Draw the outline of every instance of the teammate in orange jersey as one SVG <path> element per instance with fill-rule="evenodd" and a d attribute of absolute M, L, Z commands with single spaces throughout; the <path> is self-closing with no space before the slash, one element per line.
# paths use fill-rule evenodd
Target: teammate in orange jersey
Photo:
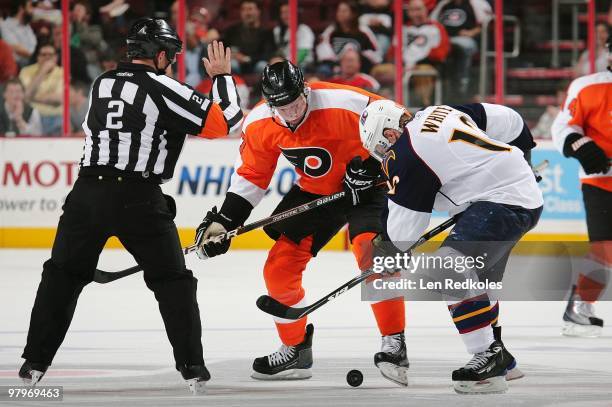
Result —
<path fill-rule="evenodd" d="M 577 78 L 570 84 L 567 97 L 552 127 L 553 139 L 557 147 L 565 156 L 576 158 L 581 166 L 580 176 L 586 215 L 587 227 L 591 249 L 588 255 L 576 264 L 579 272 L 563 317 L 564 323 L 562 334 L 570 336 L 600 336 L 604 321 L 594 315 L 593 304 L 605 290 L 612 265 L 612 172 L 610 165 L 612 154 L 612 47 L 609 42 L 608 47 L 608 70 Z"/>
<path fill-rule="evenodd" d="M 324 206 L 263 229 L 276 242 L 270 251 L 264 267 L 264 278 L 270 296 L 286 305 L 301 307 L 306 303 L 302 274 L 308 262 L 347 222 L 353 251 L 360 269 L 364 270 L 371 266 L 371 240 L 382 231 L 381 214 L 387 200 L 382 192 L 362 194 L 361 189 L 376 182 L 381 168 L 363 147 L 359 135 L 360 114 L 370 102 L 381 97 L 354 87 L 322 82 L 305 84 L 301 70 L 287 60 L 267 66 L 263 74 L 262 87 L 265 100 L 250 112 L 243 125 L 240 153 L 230 187 L 220 210 L 212 209 L 198 228 L 196 237 L 201 253 L 208 257 L 226 253 L 230 242 L 218 242 L 212 238 L 242 225 L 265 194 L 281 154 L 295 166 L 299 179 L 277 207 L 275 213 L 294 207 L 322 196 L 346 190 L 349 198 L 344 202 Z M 305 379 L 311 377 L 313 328 L 305 318 L 295 321 L 274 318 L 282 345 L 278 351 L 254 361 L 252 378 L 266 380 Z M 408 362 L 404 337 L 405 316 L 403 298 L 397 298 L 371 304 L 382 338 L 383 348 L 375 356 L 375 362 L 385 377 L 402 385 L 406 385 Z"/>

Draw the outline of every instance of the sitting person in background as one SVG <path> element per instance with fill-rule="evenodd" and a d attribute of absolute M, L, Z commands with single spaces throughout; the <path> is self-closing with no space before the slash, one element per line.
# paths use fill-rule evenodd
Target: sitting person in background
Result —
<path fill-rule="evenodd" d="M 30 24 L 32 19 L 33 8 L 31 0 L 12 0 L 9 12 L 10 16 L 4 20 L 0 20 L 0 37 L 10 45 L 13 51 L 15 59 L 20 68 L 27 65 L 37 45 L 37 38 Z"/>
<path fill-rule="evenodd" d="M 360 25 L 364 25 L 370 28 L 375 35 L 379 48 L 380 55 L 384 58 L 387 52 L 390 47 L 393 34 L 393 15 L 391 11 L 391 0 L 366 0 L 363 5 L 361 15 L 359 18 Z"/>
<path fill-rule="evenodd" d="M 63 79 L 63 69 L 57 65 L 57 54 L 54 46 L 50 44 L 40 46 L 37 55 L 37 62 L 22 69 L 19 76 L 25 88 L 25 100 L 30 103 L 40 112 L 44 135 L 60 135 L 62 128 L 62 123 Z"/>
<path fill-rule="evenodd" d="M 437 73 L 446 59 L 450 49 L 449 39 L 445 29 L 440 23 L 429 18 L 425 4 L 423 0 L 410 0 L 408 4 L 408 24 L 403 27 L 403 49 L 404 66 L 406 70 Z M 416 75 L 413 80 L 415 93 L 420 97 L 422 105 L 429 107 L 432 103 L 432 97 L 435 79 L 433 75 Z"/>
<path fill-rule="evenodd" d="M 42 133 L 42 126 L 39 112 L 32 106 L 25 102 L 25 93 L 23 85 L 19 79 L 15 78 L 9 80 L 5 85 L 3 96 L 3 103 L 0 104 L 0 135 L 11 136 L 23 135 L 40 136 Z"/>
<path fill-rule="evenodd" d="M 85 61 L 82 60 L 78 62 L 87 65 L 81 68 L 78 79 L 89 83 L 90 78 L 95 78 L 101 73 L 99 69 L 99 52 L 107 50 L 108 46 L 103 37 L 102 29 L 99 25 L 91 24 L 91 5 L 85 0 L 79 0 L 75 3 L 73 3 L 70 16 L 71 22 L 71 65 L 73 61 L 74 48 L 78 48 L 79 58 L 85 58 Z M 56 41 L 54 45 L 61 48 L 61 29 L 59 36 L 60 45 Z M 70 69 L 74 72 L 74 67 Z"/>
<path fill-rule="evenodd" d="M 4 83 L 10 79 L 16 76 L 18 72 L 18 67 L 14 58 L 13 51 L 10 45 L 1 39 L 0 40 L 0 85 Z"/>
<path fill-rule="evenodd" d="M 255 0 L 242 0 L 240 3 L 240 22 L 229 27 L 222 35 L 222 40 L 225 45 L 231 48 L 232 52 L 232 72 L 241 74 L 254 73 L 261 73 L 265 67 L 267 59 L 270 58 L 274 51 L 274 39 L 271 31 L 263 27 L 261 21 L 261 11 L 260 4 Z"/>
<path fill-rule="evenodd" d="M 599 22 L 595 28 L 595 72 L 601 72 L 606 71 L 608 64 L 608 54 L 607 45 L 609 34 L 608 24 L 604 22 Z M 583 76 L 591 73 L 590 69 L 589 52 L 587 48 L 581 54 L 574 68 L 576 76 Z"/>
<path fill-rule="evenodd" d="M 454 63 L 447 65 L 456 67 L 452 73 L 452 81 L 459 84 L 458 90 L 461 95 L 465 95 L 468 90 L 470 79 L 470 70 L 473 57 L 478 51 L 478 46 L 477 39 L 481 32 L 483 22 L 490 17 L 491 13 L 490 5 L 485 0 L 442 0 L 437 5 L 431 14 L 431 18 L 440 22 L 445 28 L 449 36 L 452 49 L 451 53 Z"/>
<path fill-rule="evenodd" d="M 379 90 L 380 85 L 376 79 L 369 75 L 360 72 L 361 65 L 359 52 L 355 48 L 351 47 L 346 47 L 340 56 L 340 74 L 329 79 L 329 82 L 353 86 L 375 93 Z"/>
<path fill-rule="evenodd" d="M 317 58 L 320 64 L 318 68 L 318 73 L 324 77 L 328 77 L 332 76 L 333 70 L 333 66 L 338 62 L 339 56 L 344 48 L 349 44 L 357 49 L 362 57 L 362 72 L 369 73 L 372 66 L 382 61 L 375 35 L 367 26 L 359 24 L 359 11 L 357 3 L 350 1 L 341 1 L 337 6 L 335 22 L 326 29 L 321 35 L 321 41 L 316 48 Z"/>
<path fill-rule="evenodd" d="M 70 74 L 71 80 L 76 80 L 91 83 L 91 79 L 88 70 L 88 62 L 85 55 L 80 47 L 70 44 Z M 56 57 L 58 66 L 62 66 L 62 25 L 56 25 L 51 27 L 51 37 L 53 46 L 57 51 L 57 55 Z"/>
<path fill-rule="evenodd" d="M 298 24 L 296 37 L 297 57 L 297 65 L 303 69 L 313 63 L 314 59 L 313 50 L 315 37 L 313 31 L 306 24 Z M 273 28 L 273 34 L 276 48 L 281 51 L 284 57 L 290 59 L 290 54 L 289 43 L 290 39 L 289 22 L 289 4 L 285 1 L 280 4 L 279 11 L 279 24 Z"/>
<path fill-rule="evenodd" d="M 547 106 L 545 111 L 540 117 L 536 125 L 532 130 L 532 134 L 535 138 L 546 139 L 552 139 L 551 129 L 552 125 L 560 110 L 565 100 L 567 93 L 566 91 L 569 85 L 569 81 L 562 81 L 556 91 L 556 100 L 555 104 Z"/>
<path fill-rule="evenodd" d="M 70 119 L 72 136 L 84 137 L 85 136 L 82 125 L 86 117 L 89 105 L 88 101 L 89 89 L 89 85 L 80 81 L 74 81 L 70 83 Z"/>

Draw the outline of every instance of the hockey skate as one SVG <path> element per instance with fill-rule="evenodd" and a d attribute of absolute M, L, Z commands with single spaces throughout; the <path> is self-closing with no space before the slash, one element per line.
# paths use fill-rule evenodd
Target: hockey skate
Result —
<path fill-rule="evenodd" d="M 603 325 L 603 320 L 595 316 L 593 304 L 589 302 L 581 301 L 579 297 L 575 292 L 577 287 L 573 285 L 571 294 L 565 311 L 563 317 L 564 324 L 561 331 L 563 335 L 567 336 L 582 337 L 597 337 L 601 336 Z"/>
<path fill-rule="evenodd" d="M 210 380 L 210 373 L 204 365 L 185 365 L 178 368 L 190 391 L 194 395 L 203 394 L 207 391 L 205 385 L 208 380 Z"/>
<path fill-rule="evenodd" d="M 462 368 L 453 371 L 452 376 L 455 392 L 462 394 L 504 393 L 507 389 L 507 383 L 505 377 L 508 367 L 512 365 L 514 359 L 505 349 L 502 343 L 496 340 L 491 344 L 487 350 L 475 354 L 469 362 Z"/>
<path fill-rule="evenodd" d="M 21 367 L 18 374 L 23 381 L 25 385 L 32 386 L 36 386 L 36 384 L 42 380 L 42 378 L 46 372 L 48 365 L 32 362 L 26 360 Z"/>
<path fill-rule="evenodd" d="M 508 366 L 507 371 L 505 378 L 507 382 L 508 381 L 519 379 L 526 375 L 518 368 L 516 360 L 506 349 L 501 338 L 501 326 L 494 326 L 493 329 L 494 339 L 501 343 L 504 349 L 513 360 L 511 364 Z"/>
<path fill-rule="evenodd" d="M 314 328 L 312 324 L 308 324 L 306 328 L 306 332 L 303 343 L 293 346 L 282 345 L 279 350 L 267 356 L 256 358 L 253 364 L 253 369 L 252 378 L 260 380 L 294 380 L 309 379 L 312 375 L 310 369 L 313 363 L 312 352 L 312 339 Z"/>
<path fill-rule="evenodd" d="M 374 354 L 374 363 L 379 369 L 383 377 L 399 385 L 404 386 L 408 386 L 408 376 L 409 360 L 408 362 L 404 332 L 382 337 L 381 352 Z"/>

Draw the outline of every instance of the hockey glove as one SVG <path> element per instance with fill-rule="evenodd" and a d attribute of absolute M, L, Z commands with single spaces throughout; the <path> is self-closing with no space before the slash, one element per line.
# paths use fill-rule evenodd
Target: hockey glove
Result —
<path fill-rule="evenodd" d="M 199 246 L 196 252 L 200 259 L 204 259 L 216 256 L 227 252 L 230 245 L 230 239 L 220 239 L 227 231 L 228 220 L 218 213 L 216 207 L 213 207 L 212 210 L 207 213 L 201 224 L 197 227 L 196 234 L 195 243 Z"/>
<path fill-rule="evenodd" d="M 610 161 L 605 152 L 590 138 L 577 133 L 573 133 L 568 135 L 565 141 L 563 152 L 565 156 L 576 158 L 580 163 L 586 174 L 607 173 L 610 167 Z"/>
<path fill-rule="evenodd" d="M 382 234 L 378 234 L 372 241 L 373 249 L 373 260 L 375 267 L 379 270 L 381 274 L 391 276 L 404 270 L 395 261 L 391 262 L 388 258 L 395 259 L 398 254 L 402 255 L 402 252 L 390 241 L 384 240 Z M 409 252 L 408 257 L 412 254 Z"/>
<path fill-rule="evenodd" d="M 344 190 L 354 206 L 366 201 L 373 192 L 376 186 L 376 183 L 380 173 L 379 165 L 367 165 L 362 160 L 360 156 L 356 156 L 347 164 L 345 176 L 343 182 Z"/>

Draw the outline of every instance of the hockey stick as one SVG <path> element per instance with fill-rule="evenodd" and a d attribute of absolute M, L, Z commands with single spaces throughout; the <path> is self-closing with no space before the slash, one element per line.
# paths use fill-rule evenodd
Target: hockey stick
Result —
<path fill-rule="evenodd" d="M 347 194 L 343 191 L 334 194 L 322 197 L 316 199 L 291 209 L 279 213 L 244 226 L 239 227 L 215 238 L 221 241 L 232 238 L 237 236 L 262 227 L 279 222 L 321 206 L 343 199 Z M 93 281 L 101 284 L 105 284 L 141 271 L 142 267 L 137 265 L 117 272 L 109 272 L 97 269 L 95 270 Z M 196 251 L 198 247 L 196 243 L 182 249 L 185 255 Z"/>
<path fill-rule="evenodd" d="M 350 280 L 309 306 L 300 308 L 294 308 L 283 304 L 268 295 L 262 295 L 257 299 L 256 304 L 259 309 L 269 314 L 283 319 L 296 320 L 301 318 L 309 314 L 370 277 L 376 273 L 373 269 L 369 269 L 358 276 Z M 412 245 L 406 250 L 408 252 L 419 246 L 456 223 L 458 217 L 451 218 L 424 234 Z"/>
<path fill-rule="evenodd" d="M 259 309 L 269 314 L 283 319 L 296 320 L 301 318 L 311 313 L 322 306 L 331 301 L 376 273 L 371 269 L 350 280 L 314 303 L 306 307 L 294 308 L 283 304 L 268 295 L 262 295 L 257 299 L 256 304 Z M 407 251 L 408 252 L 419 246 L 456 223 L 460 213 L 422 235 Z M 540 172 L 548 166 L 548 160 L 545 160 L 540 164 L 532 169 L 539 183 L 542 178 Z"/>

